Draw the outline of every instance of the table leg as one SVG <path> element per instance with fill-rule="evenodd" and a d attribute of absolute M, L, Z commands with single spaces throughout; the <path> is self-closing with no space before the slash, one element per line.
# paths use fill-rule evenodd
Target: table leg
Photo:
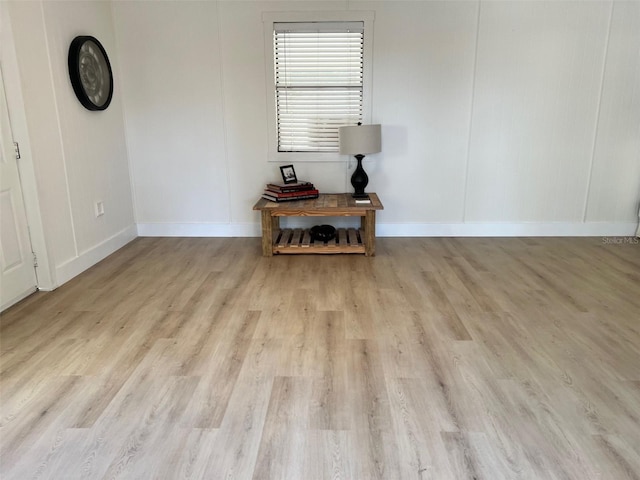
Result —
<path fill-rule="evenodd" d="M 273 224 L 271 214 L 269 210 L 262 210 L 261 213 L 262 235 L 262 252 L 263 256 L 268 257 L 273 256 Z"/>
<path fill-rule="evenodd" d="M 365 217 L 361 217 L 361 221 L 364 232 L 365 254 L 367 256 L 375 256 L 375 210 L 367 210 Z"/>

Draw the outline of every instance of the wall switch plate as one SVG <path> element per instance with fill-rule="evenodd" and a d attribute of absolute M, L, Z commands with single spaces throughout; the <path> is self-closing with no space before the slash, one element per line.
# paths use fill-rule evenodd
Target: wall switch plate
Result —
<path fill-rule="evenodd" d="M 100 216 L 104 215 L 104 203 L 101 201 L 97 201 L 94 206 L 95 214 L 96 218 Z"/>

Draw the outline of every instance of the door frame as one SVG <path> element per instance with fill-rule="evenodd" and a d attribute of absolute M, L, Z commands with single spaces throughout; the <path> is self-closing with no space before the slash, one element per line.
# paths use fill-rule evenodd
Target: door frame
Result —
<path fill-rule="evenodd" d="M 21 158 L 18 163 L 27 219 L 32 247 L 37 259 L 37 265 L 36 273 L 38 290 L 51 291 L 57 287 L 55 272 L 46 239 L 46 234 L 42 220 L 39 199 L 35 168 L 32 156 L 20 78 L 19 67 L 16 54 L 7 3 L 0 1 L 0 60 L 5 88 L 5 92 L 14 141 L 19 142 Z"/>

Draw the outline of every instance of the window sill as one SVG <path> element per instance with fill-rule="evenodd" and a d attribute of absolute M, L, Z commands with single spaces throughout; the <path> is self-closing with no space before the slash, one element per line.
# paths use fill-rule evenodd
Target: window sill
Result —
<path fill-rule="evenodd" d="M 327 153 L 303 152 L 270 152 L 268 158 L 268 162 L 283 162 L 288 163 L 301 162 L 305 163 L 320 162 L 343 162 L 348 161 L 349 157 L 348 155 L 342 155 L 337 152 Z"/>

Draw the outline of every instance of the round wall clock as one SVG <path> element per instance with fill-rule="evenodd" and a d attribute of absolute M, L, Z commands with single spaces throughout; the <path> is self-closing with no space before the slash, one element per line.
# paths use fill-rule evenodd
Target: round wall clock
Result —
<path fill-rule="evenodd" d="M 109 106 L 113 93 L 113 76 L 109 60 L 106 51 L 98 40 L 91 36 L 78 36 L 72 42 L 69 49 L 68 60 L 69 73 L 72 86 L 78 99 L 85 108 L 93 111 L 104 110 Z"/>

